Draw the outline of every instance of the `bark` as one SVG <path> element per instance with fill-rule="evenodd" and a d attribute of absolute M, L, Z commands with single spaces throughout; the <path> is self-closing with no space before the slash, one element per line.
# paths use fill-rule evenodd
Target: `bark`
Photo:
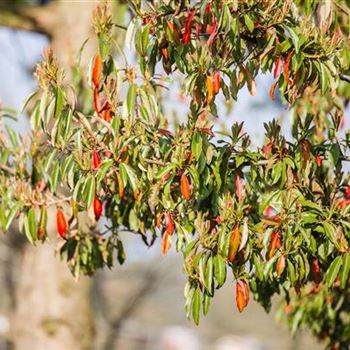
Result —
<path fill-rule="evenodd" d="M 64 262 L 60 261 L 59 257 L 55 256 L 54 247 L 55 238 L 51 239 L 51 244 L 46 243 L 35 247 L 25 243 L 22 253 L 16 278 L 16 307 L 12 318 L 11 330 L 14 347 L 19 350 L 66 349 L 83 350 L 91 348 L 93 333 L 93 320 L 91 314 L 91 303 L 90 298 L 91 280 L 87 278 L 81 278 L 77 283 L 73 278 Z M 83 41 L 91 35 L 90 21 L 93 8 L 97 4 L 93 1 L 85 1 L 75 2 L 62 0 L 45 7 L 24 7 L 8 8 L 8 16 L 5 16 L 6 12 L 1 11 L 0 23 L 17 28 L 45 33 L 51 40 L 51 44 L 56 55 L 63 66 L 68 66 L 73 60 Z M 91 54 L 94 45 L 92 40 L 84 51 Z M 56 223 L 52 212 L 49 222 Z M 51 236 L 55 236 L 55 229 L 51 227 Z M 4 18 L 11 19 L 5 22 Z"/>

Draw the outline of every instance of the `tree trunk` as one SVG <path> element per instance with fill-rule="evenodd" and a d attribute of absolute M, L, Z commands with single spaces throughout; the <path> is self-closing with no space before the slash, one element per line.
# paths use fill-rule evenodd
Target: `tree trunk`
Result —
<path fill-rule="evenodd" d="M 91 313 L 91 304 L 90 297 L 91 279 L 83 277 L 77 283 L 70 273 L 65 263 L 60 261 L 59 257 L 55 255 L 54 243 L 46 243 L 35 247 L 28 244 L 24 245 L 15 279 L 16 283 L 16 307 L 12 318 L 11 331 L 14 347 L 18 350 L 40 350 L 45 349 L 56 350 L 83 350 L 91 348 L 93 333 L 93 319 Z M 90 21 L 93 8 L 97 4 L 93 1 L 77 2 L 63 0 L 54 2 L 47 7 L 16 7 L 14 11 L 10 7 L 9 11 L 20 19 L 14 27 L 20 27 L 22 22 L 26 25 L 24 29 L 46 33 L 50 39 L 55 54 L 63 66 L 68 67 L 84 40 L 92 35 Z M 54 213 L 51 213 L 50 242 L 55 242 L 54 236 L 56 235 Z M 92 42 L 84 49 L 91 52 Z"/>

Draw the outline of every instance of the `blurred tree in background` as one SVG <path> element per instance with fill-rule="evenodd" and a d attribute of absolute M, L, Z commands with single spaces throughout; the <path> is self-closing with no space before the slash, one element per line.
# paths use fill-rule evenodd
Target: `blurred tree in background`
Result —
<path fill-rule="evenodd" d="M 349 278 L 350 264 L 349 239 L 350 185 L 344 163 L 349 161 L 350 134 L 343 130 L 344 111 L 350 96 L 349 7 L 345 1 L 197 1 L 129 1 L 130 24 L 124 28 L 122 17 L 114 20 L 104 5 L 94 10 L 93 27 L 97 37 L 98 49 L 91 59 L 86 80 L 77 62 L 72 70 L 62 68 L 51 50 L 47 50 L 36 71 L 40 89 L 30 97 L 32 134 L 29 144 L 8 127 L 0 132 L 0 191 L 4 194 L 0 200 L 0 225 L 6 232 L 16 217 L 29 242 L 48 242 L 48 217 L 54 215 L 57 234 L 57 248 L 75 277 L 94 274 L 98 268 L 126 260 L 120 231 L 137 232 L 148 247 L 160 238 L 162 254 L 166 254 L 173 244 L 183 255 L 188 282 L 185 287 L 186 313 L 198 324 L 200 312 L 207 314 L 212 297 L 229 276 L 235 280 L 237 309 L 242 312 L 249 302 L 250 293 L 266 310 L 270 309 L 272 296 L 280 293 L 284 301 L 283 309 L 293 333 L 306 326 L 332 349 L 347 349 L 350 341 Z M 277 121 L 265 123 L 265 141 L 262 147 L 253 147 L 241 124 L 234 124 L 229 135 L 220 135 L 213 130 L 214 120 L 218 118 L 217 95 L 222 93 L 226 100 L 236 100 L 240 90 L 246 86 L 253 96 L 256 92 L 256 75 L 272 71 L 275 79 L 269 91 L 272 100 L 278 92 L 292 113 L 291 138 L 284 137 Z M 163 71 L 167 76 L 180 75 L 182 93 L 190 97 L 186 122 L 170 126 L 165 107 Z M 49 33 L 55 54 L 62 53 L 64 33 L 61 28 L 80 27 L 73 23 L 61 23 L 42 7 L 26 9 L 26 15 L 41 31 Z M 137 64 L 124 54 L 116 33 L 125 33 L 126 47 L 136 47 Z M 73 313 L 87 312 L 75 302 L 88 288 L 80 285 L 74 289 L 77 299 L 71 297 Z M 23 259 L 24 280 L 43 263 Z M 82 43 L 89 33 L 81 33 L 71 37 Z M 52 284 L 62 280 L 51 274 Z M 33 260 L 41 256 L 30 249 Z M 65 2 L 56 2 L 66 12 Z M 80 348 L 79 342 L 65 347 Z M 67 68 L 72 63 L 61 58 Z M 59 28 L 51 33 L 48 28 Z M 30 279 L 25 284 L 30 290 Z"/>

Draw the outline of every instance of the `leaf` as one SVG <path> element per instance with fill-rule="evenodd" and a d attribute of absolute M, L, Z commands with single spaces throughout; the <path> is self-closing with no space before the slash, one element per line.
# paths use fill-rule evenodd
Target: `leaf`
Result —
<path fill-rule="evenodd" d="M 218 284 L 218 288 L 220 288 L 224 283 L 226 279 L 226 262 L 224 258 L 220 255 L 216 255 L 213 259 L 214 269 L 214 275 L 216 280 Z"/>
<path fill-rule="evenodd" d="M 28 239 L 31 243 L 36 240 L 37 236 L 37 232 L 35 216 L 35 210 L 32 208 L 31 207 L 27 213 L 26 213 L 24 225 L 25 231 L 25 233 Z"/>
<path fill-rule="evenodd" d="M 294 47 L 297 54 L 299 51 L 300 46 L 299 43 L 299 36 L 295 30 L 296 29 L 290 28 L 292 27 L 287 27 L 287 30 L 290 35 Z"/>
<path fill-rule="evenodd" d="M 55 110 L 54 115 L 56 119 L 59 117 L 62 111 L 63 106 L 64 102 L 64 96 L 61 88 L 59 87 L 56 88 L 55 103 Z"/>
<path fill-rule="evenodd" d="M 248 14 L 244 14 L 244 20 L 246 25 L 248 29 L 251 33 L 254 31 L 254 23 L 250 16 Z"/>
<path fill-rule="evenodd" d="M 95 195 L 95 180 L 94 176 L 90 175 L 86 178 L 85 183 L 83 189 L 83 198 L 87 208 L 90 208 L 93 202 Z"/>
<path fill-rule="evenodd" d="M 212 299 L 210 295 L 209 295 L 205 292 L 203 295 L 203 314 L 206 315 L 208 314 L 206 313 L 208 313 L 211 300 Z"/>
<path fill-rule="evenodd" d="M 248 218 L 246 217 L 245 216 L 244 220 L 242 232 L 242 235 L 240 245 L 238 251 L 241 251 L 245 246 L 248 240 L 248 235 L 249 231 L 248 226 Z"/>
<path fill-rule="evenodd" d="M 128 111 L 130 114 L 134 111 L 136 100 L 136 96 L 137 88 L 136 84 L 131 84 L 129 87 L 127 94 L 127 98 L 126 99 L 127 103 L 127 107 Z"/>
<path fill-rule="evenodd" d="M 234 262 L 238 249 L 240 245 L 241 239 L 241 235 L 238 224 L 236 224 L 231 234 L 229 246 L 228 260 L 232 263 Z"/>
<path fill-rule="evenodd" d="M 336 278 L 343 263 L 342 258 L 343 257 L 339 256 L 335 258 L 329 267 L 326 274 L 326 283 L 328 288 L 332 287 Z"/>
<path fill-rule="evenodd" d="M 331 223 L 327 222 L 323 222 L 324 231 L 327 237 L 337 248 L 339 247 L 338 238 L 337 232 L 335 228 Z"/>
<path fill-rule="evenodd" d="M 205 286 L 210 296 L 211 295 L 213 294 L 213 273 L 214 271 L 213 258 L 212 256 L 208 256 L 210 257 L 208 258 L 205 270 L 205 277 L 204 282 L 205 280 Z"/>
<path fill-rule="evenodd" d="M 200 289 L 197 287 L 194 292 L 193 294 L 192 303 L 192 316 L 195 323 L 197 326 L 199 323 L 200 304 Z"/>
<path fill-rule="evenodd" d="M 342 258 L 343 262 L 342 263 L 342 267 L 340 273 L 340 280 L 341 284 L 340 285 L 342 289 L 346 288 L 348 280 L 349 280 L 350 264 L 350 253 L 346 253 Z"/>
<path fill-rule="evenodd" d="M 99 87 L 99 84 L 102 66 L 102 61 L 101 57 L 99 53 L 97 53 L 94 58 L 93 62 L 92 75 L 92 82 L 95 90 L 96 88 L 96 91 Z"/>
<path fill-rule="evenodd" d="M 171 246 L 172 242 L 172 235 L 170 234 L 166 231 L 163 236 L 162 238 L 161 245 L 161 251 L 163 256 L 167 253 Z"/>
<path fill-rule="evenodd" d="M 191 193 L 190 184 L 188 179 L 186 175 L 184 174 L 182 174 L 181 179 L 181 183 L 180 185 L 181 189 L 181 193 L 183 197 L 185 200 L 189 200 L 190 198 Z"/>
<path fill-rule="evenodd" d="M 5 233 L 8 230 L 11 224 L 16 216 L 16 215 L 20 209 L 21 208 L 21 204 L 17 202 L 11 209 L 8 214 L 6 218 L 4 229 Z"/>
<path fill-rule="evenodd" d="M 198 160 L 200 156 L 202 153 L 202 142 L 203 142 L 201 134 L 199 132 L 195 132 L 192 139 L 191 147 L 192 153 L 195 159 Z"/>
<path fill-rule="evenodd" d="M 127 179 L 132 188 L 135 193 L 138 189 L 139 185 L 137 177 L 133 169 L 128 165 L 124 163 L 120 163 L 119 166 L 120 173 L 124 184 L 125 185 L 127 181 Z"/>

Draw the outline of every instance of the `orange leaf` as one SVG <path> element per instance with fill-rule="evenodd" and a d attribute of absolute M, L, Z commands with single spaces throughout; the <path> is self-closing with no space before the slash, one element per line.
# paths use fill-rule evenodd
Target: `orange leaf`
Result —
<path fill-rule="evenodd" d="M 274 231 L 271 236 L 267 254 L 267 259 L 269 260 L 274 256 L 276 249 L 279 249 L 282 245 L 279 234 L 277 231 Z"/>
<path fill-rule="evenodd" d="M 287 56 L 285 61 L 284 70 L 284 77 L 287 83 L 289 83 L 290 69 L 289 70 L 290 62 L 293 53 L 294 52 L 290 51 Z"/>
<path fill-rule="evenodd" d="M 167 253 L 171 246 L 172 240 L 172 236 L 166 231 L 163 236 L 162 238 L 161 247 L 162 254 L 163 256 Z"/>
<path fill-rule="evenodd" d="M 242 312 L 246 306 L 247 305 L 243 289 L 240 283 L 238 282 L 237 281 L 236 288 L 236 305 L 239 312 Z"/>
<path fill-rule="evenodd" d="M 220 73 L 219 71 L 215 71 L 212 76 L 212 81 L 213 93 L 216 94 L 219 92 L 220 88 Z"/>
<path fill-rule="evenodd" d="M 274 94 L 275 92 L 276 87 L 278 83 L 278 81 L 275 81 L 271 86 L 270 90 L 269 91 L 269 95 L 272 100 L 276 99 L 275 98 Z"/>
<path fill-rule="evenodd" d="M 102 61 L 101 57 L 99 53 L 98 52 L 95 56 L 94 61 L 92 73 L 92 81 L 95 89 L 98 89 L 99 85 L 100 75 L 101 71 Z"/>
<path fill-rule="evenodd" d="M 119 197 L 121 200 L 124 196 L 124 185 L 121 177 L 119 173 L 117 173 L 118 190 Z"/>
<path fill-rule="evenodd" d="M 241 239 L 241 234 L 239 230 L 239 226 L 237 225 L 236 224 L 232 232 L 229 244 L 229 248 L 228 259 L 231 263 L 233 263 L 239 248 Z"/>
<path fill-rule="evenodd" d="M 38 232 L 38 236 L 39 240 L 41 240 L 45 237 L 46 231 L 44 227 L 39 227 Z"/>
<path fill-rule="evenodd" d="M 184 174 L 182 174 L 181 179 L 181 193 L 183 197 L 185 200 L 189 200 L 191 192 L 190 185 L 189 181 L 186 175 Z"/>
<path fill-rule="evenodd" d="M 163 215 L 162 213 L 161 213 L 157 215 L 156 220 L 156 226 L 159 230 L 160 229 Z"/>
<path fill-rule="evenodd" d="M 168 52 L 167 48 L 162 48 L 161 51 L 164 61 L 168 61 Z"/>
<path fill-rule="evenodd" d="M 236 190 L 236 194 L 239 201 L 243 200 L 244 192 L 243 180 L 238 176 L 236 176 L 235 184 Z"/>
<path fill-rule="evenodd" d="M 212 80 L 210 76 L 207 76 L 206 80 L 207 96 L 207 104 L 210 104 L 211 100 L 212 102 L 213 96 L 213 89 Z"/>
<path fill-rule="evenodd" d="M 276 266 L 276 273 L 278 277 L 280 277 L 285 269 L 286 265 L 286 260 L 283 254 L 281 255 L 280 255 L 277 261 Z"/>
<path fill-rule="evenodd" d="M 250 298 L 250 291 L 249 286 L 246 280 L 242 280 L 241 282 L 242 282 L 244 288 L 245 294 L 245 306 L 247 306 L 249 302 Z"/>
<path fill-rule="evenodd" d="M 301 141 L 301 150 L 302 156 L 304 161 L 308 161 L 310 158 L 310 154 L 311 144 L 308 140 L 305 140 Z"/>

